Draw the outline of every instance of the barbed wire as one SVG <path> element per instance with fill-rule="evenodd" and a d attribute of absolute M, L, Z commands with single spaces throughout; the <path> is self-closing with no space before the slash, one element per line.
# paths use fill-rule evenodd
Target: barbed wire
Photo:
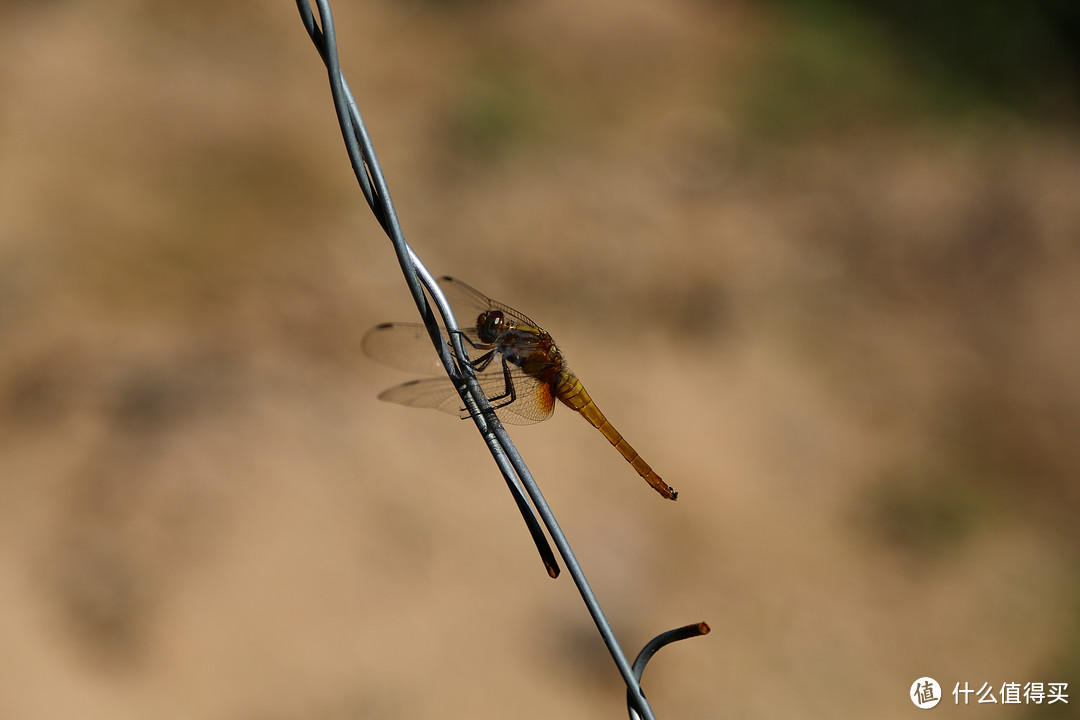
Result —
<path fill-rule="evenodd" d="M 647 662 L 658 649 L 671 642 L 708 633 L 708 626 L 704 622 L 659 634 L 643 648 L 632 667 L 628 662 L 570 545 L 527 466 L 500 422 L 477 380 L 452 309 L 438 284 L 405 240 L 387 185 L 371 140 L 350 88 L 340 69 L 333 19 L 328 0 L 314 0 L 320 17 L 317 25 L 309 0 L 297 0 L 298 9 L 306 29 L 327 68 L 334 103 L 349 159 L 363 194 L 377 220 L 390 239 L 405 279 L 443 368 L 456 389 L 501 472 L 536 545 L 548 574 L 555 579 L 559 574 L 559 567 L 537 519 L 538 514 L 560 554 L 599 632 L 627 686 L 628 711 L 632 719 L 656 720 L 639 681 Z M 435 309 L 440 315 L 446 338 L 435 315 Z M 433 310 L 424 290 L 435 304 Z"/>

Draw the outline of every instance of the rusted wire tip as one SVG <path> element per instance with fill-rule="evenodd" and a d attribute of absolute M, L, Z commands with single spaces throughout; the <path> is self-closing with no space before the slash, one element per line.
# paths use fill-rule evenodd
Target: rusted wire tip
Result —
<path fill-rule="evenodd" d="M 637 656 L 633 665 L 634 674 L 639 680 L 649 659 L 661 648 L 673 642 L 703 635 L 709 633 L 710 629 L 707 623 L 703 621 L 661 633 L 648 642 Z"/>
<path fill-rule="evenodd" d="M 662 647 L 676 641 L 704 635 L 710 633 L 710 628 L 706 622 L 702 621 L 664 632 L 658 635 L 648 642 L 639 653 L 632 666 L 633 675 L 640 682 L 645 666 L 654 654 Z M 634 700 L 628 688 L 627 693 L 627 703 L 628 711 L 632 720 L 640 717 L 635 707 Z"/>

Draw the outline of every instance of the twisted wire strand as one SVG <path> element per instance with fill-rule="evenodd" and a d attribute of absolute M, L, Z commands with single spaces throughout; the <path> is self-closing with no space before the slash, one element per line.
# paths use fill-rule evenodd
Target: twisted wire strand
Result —
<path fill-rule="evenodd" d="M 404 277 L 443 366 L 478 428 L 508 486 L 536 544 L 548 574 L 554 578 L 559 574 L 558 565 L 535 517 L 538 513 L 563 560 L 627 687 L 628 708 L 644 720 L 656 720 L 652 710 L 641 689 L 639 681 L 646 662 L 659 647 L 676 639 L 681 629 L 658 635 L 639 655 L 640 668 L 631 668 L 570 545 L 525 463 L 497 417 L 477 381 L 451 307 L 433 277 L 406 242 L 369 134 L 351 91 L 340 69 L 332 15 L 328 0 L 314 0 L 320 17 L 317 24 L 309 0 L 296 0 L 305 27 L 326 66 L 335 107 L 349 159 L 362 191 L 377 220 L 392 242 Z M 449 336 L 444 338 L 425 290 L 435 305 Z"/>

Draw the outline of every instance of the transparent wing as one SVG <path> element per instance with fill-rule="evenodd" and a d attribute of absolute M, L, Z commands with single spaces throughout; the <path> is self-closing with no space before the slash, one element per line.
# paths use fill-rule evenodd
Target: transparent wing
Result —
<path fill-rule="evenodd" d="M 425 326 L 417 323 L 383 323 L 372 328 L 366 332 L 361 341 L 361 351 L 370 358 L 393 368 L 405 371 L 430 375 L 444 374 L 442 366 Z"/>
<path fill-rule="evenodd" d="M 500 408 L 509 398 L 503 398 L 492 401 L 500 420 L 507 424 L 526 425 L 543 421 L 551 417 L 554 411 L 555 401 L 549 386 L 517 370 L 510 374 L 515 393 L 515 401 Z M 489 399 L 505 393 L 505 379 L 501 373 L 485 373 L 481 385 Z M 493 387 L 488 387 L 489 382 Z"/>
<path fill-rule="evenodd" d="M 497 371 L 490 371 L 478 374 L 477 379 L 485 394 L 496 408 L 496 414 L 505 424 L 524 425 L 533 424 L 547 419 L 552 415 L 554 408 L 554 399 L 548 387 L 534 378 L 517 371 L 511 373 L 511 382 L 515 397 L 514 402 L 508 403 L 506 380 L 500 367 Z M 381 400 L 415 408 L 429 408 L 466 418 L 468 414 L 459 395 L 449 380 L 432 378 L 407 382 L 384 391 L 377 397 Z"/>
<path fill-rule="evenodd" d="M 492 299 L 458 279 L 444 275 L 440 280 L 440 285 L 455 314 L 459 326 L 474 343 L 478 342 L 476 327 L 478 317 L 485 311 L 496 309 L 501 311 L 520 326 L 539 327 L 535 322 L 520 312 L 504 304 Z"/>
<path fill-rule="evenodd" d="M 428 375 L 442 375 L 442 366 L 424 325 L 419 323 L 382 323 L 367 331 L 361 341 L 361 349 L 369 358 L 396 369 Z M 521 326 L 538 327 L 531 319 L 510 307 L 489 298 L 470 286 L 454 278 L 445 275 L 440 281 L 443 290 L 454 311 L 458 324 L 474 346 L 482 345 L 479 340 L 476 326 L 478 317 L 487 310 L 498 309 Z M 470 355 L 478 355 L 470 348 Z"/>
<path fill-rule="evenodd" d="M 507 376 L 500 358 L 496 357 L 476 376 L 482 389 L 495 407 L 499 417 L 504 423 L 523 425 L 543 421 L 552 415 L 555 402 L 550 389 L 546 384 L 512 366 L 509 375 L 512 397 L 507 388 Z M 361 340 L 361 350 L 370 358 L 396 369 L 429 375 L 442 375 L 443 369 L 424 325 L 415 323 L 383 323 L 369 330 Z M 468 348 L 474 360 L 484 351 L 477 333 L 477 320 L 482 313 L 492 309 L 499 310 L 519 326 L 536 328 L 536 324 L 524 314 L 489 298 L 465 283 L 450 277 L 440 278 L 440 284 L 464 333 L 478 349 Z M 430 408 L 467 418 L 462 402 L 450 381 L 441 378 L 409 381 L 379 394 L 379 399 L 410 407 Z"/>
<path fill-rule="evenodd" d="M 378 395 L 378 399 L 409 407 L 420 408 L 429 408 L 456 415 L 462 416 L 462 401 L 455 389 L 448 379 L 431 378 L 411 381 L 396 386 L 384 391 Z"/>

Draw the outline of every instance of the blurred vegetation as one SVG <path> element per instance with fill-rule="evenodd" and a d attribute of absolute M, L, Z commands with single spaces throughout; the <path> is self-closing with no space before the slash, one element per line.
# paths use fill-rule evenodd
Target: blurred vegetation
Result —
<path fill-rule="evenodd" d="M 469 65 L 445 119 L 448 146 L 455 149 L 455 162 L 469 159 L 482 165 L 507 162 L 507 157 L 513 157 L 514 150 L 538 141 L 545 123 L 546 103 L 540 83 L 524 58 L 506 50 L 480 50 Z"/>
<path fill-rule="evenodd" d="M 1063 0 L 1037 0 L 1030 2 L 963 0 L 946 3 L 923 0 L 866 4 L 845 0 L 773 0 L 779 33 L 766 47 L 759 69 L 749 77 L 745 108 L 749 126 L 767 134 L 784 135 L 796 131 L 837 131 L 855 123 L 863 127 L 868 120 L 909 122 L 918 116 L 938 120 L 965 120 L 995 114 L 1029 121 L 1076 116 L 1080 91 L 1080 4 Z"/>
<path fill-rule="evenodd" d="M 970 468 L 956 463 L 950 458 L 936 458 L 923 461 L 915 461 L 904 467 L 892 470 L 867 489 L 867 495 L 857 504 L 863 517 L 857 519 L 867 533 L 879 539 L 895 550 L 908 555 L 916 563 L 947 558 L 968 541 L 989 509 L 986 488 L 979 488 L 979 478 L 971 475 Z"/>

